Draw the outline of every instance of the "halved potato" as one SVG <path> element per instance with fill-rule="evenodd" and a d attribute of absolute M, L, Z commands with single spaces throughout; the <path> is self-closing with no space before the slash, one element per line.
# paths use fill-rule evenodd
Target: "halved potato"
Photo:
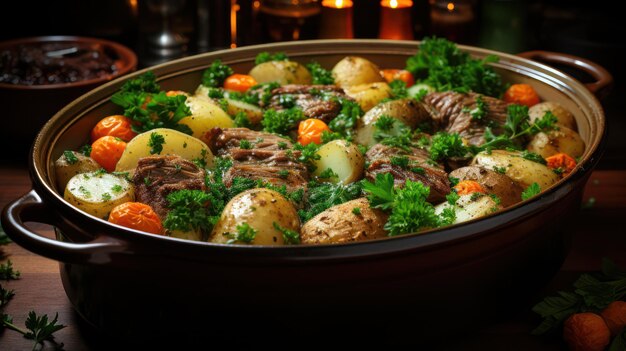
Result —
<path fill-rule="evenodd" d="M 307 68 L 297 62 L 286 60 L 279 61 L 269 61 L 255 66 L 249 73 L 258 83 L 263 83 L 276 82 L 282 85 L 293 84 L 299 84 L 308 85 L 312 84 L 312 77 Z"/>
<path fill-rule="evenodd" d="M 328 179 L 330 182 L 346 184 L 354 182 L 360 179 L 364 169 L 364 157 L 358 148 L 356 144 L 348 142 L 344 140 L 334 140 L 320 147 L 317 153 L 321 159 L 313 161 L 316 167 L 314 175 L 318 176 L 327 169 L 331 169 L 338 176 Z"/>
<path fill-rule="evenodd" d="M 502 208 L 502 206 L 498 205 L 490 196 L 479 193 L 461 195 L 454 206 L 453 206 L 446 202 L 435 206 L 435 213 L 439 215 L 447 208 L 454 207 L 456 218 L 452 224 L 461 223 L 488 215 Z"/>
<path fill-rule="evenodd" d="M 191 229 L 190 231 L 183 231 L 179 230 L 169 231 L 167 233 L 169 236 L 177 238 L 182 239 L 197 241 L 201 241 L 203 240 L 202 235 L 202 231 L 198 230 Z"/>
<path fill-rule="evenodd" d="M 69 161 L 65 155 L 61 155 L 54 163 L 54 171 L 57 191 L 62 192 L 71 178 L 77 174 L 96 171 L 102 167 L 97 162 L 89 157 L 85 156 L 81 153 L 73 151 L 69 151 L 77 160 Z"/>
<path fill-rule="evenodd" d="M 353 56 L 348 56 L 337 63 L 333 68 L 331 72 L 336 84 L 341 87 L 344 88 L 361 84 L 380 82 L 385 82 L 385 80 L 381 74 L 378 66 L 365 58 Z"/>
<path fill-rule="evenodd" d="M 263 110 L 257 106 L 241 101 L 229 99 L 227 98 L 226 100 L 228 104 L 227 107 L 227 111 L 229 115 L 234 116 L 238 113 L 241 112 L 245 113 L 249 121 L 254 125 L 260 123 L 263 116 Z"/>
<path fill-rule="evenodd" d="M 300 227 L 300 220 L 294 205 L 287 199 L 277 192 L 266 188 L 258 188 L 245 191 L 234 197 L 225 207 L 209 238 L 209 242 L 226 243 L 236 239 L 237 225 L 247 224 L 257 232 L 250 244 L 261 245 L 281 245 L 285 244 L 283 233 L 275 227 L 274 223 L 283 228 L 299 233 Z M 241 244 L 240 240 L 235 242 Z"/>
<path fill-rule="evenodd" d="M 190 161 L 199 160 L 204 161 L 208 167 L 213 166 L 213 155 L 211 151 L 205 143 L 198 139 L 175 130 L 164 128 L 157 128 L 138 135 L 128 143 L 125 150 L 116 166 L 116 171 L 123 171 L 133 173 L 137 165 L 139 159 L 145 157 L 154 155 L 150 153 L 151 148 L 149 144 L 152 134 L 155 133 L 163 137 L 165 141 L 162 145 L 163 148 L 159 155 L 177 155 Z"/>
<path fill-rule="evenodd" d="M 459 179 L 459 181 L 470 180 L 478 182 L 485 190 L 489 194 L 495 195 L 501 199 L 501 205 L 504 207 L 509 207 L 521 201 L 521 195 L 524 189 L 520 185 L 504 174 L 499 173 L 495 171 L 477 166 L 469 166 L 456 169 L 450 172 L 449 176 Z"/>
<path fill-rule="evenodd" d="M 377 143 L 374 137 L 376 130 L 375 123 L 383 114 L 395 119 L 412 129 L 423 123 L 431 123 L 431 118 L 427 111 L 422 104 L 413 99 L 399 99 L 386 102 L 378 105 L 369 111 L 358 121 L 355 138 L 355 142 L 369 147 Z"/>
<path fill-rule="evenodd" d="M 387 221 L 388 214 L 378 209 L 371 208 L 366 198 L 359 198 L 331 207 L 320 213 L 304 224 L 301 230 L 301 236 L 302 244 L 320 244 L 341 243 L 359 241 L 387 237 L 387 232 L 384 230 L 384 226 Z"/>
<path fill-rule="evenodd" d="M 471 164 L 479 166 L 484 168 L 502 172 L 525 188 L 536 182 L 543 191 L 550 186 L 558 181 L 560 177 L 545 165 L 532 161 L 526 159 L 521 156 L 521 152 L 500 150 L 494 150 L 489 153 L 484 151 L 477 154 L 474 158 Z"/>
<path fill-rule="evenodd" d="M 131 183 L 123 177 L 103 172 L 91 172 L 78 174 L 72 177 L 67 184 L 64 194 L 64 198 L 73 205 L 82 210 L 92 215 L 100 218 L 107 219 L 109 214 L 114 207 L 125 202 L 134 201 L 134 193 Z"/>
<path fill-rule="evenodd" d="M 532 152 L 539 154 L 545 158 L 560 153 L 564 153 L 574 158 L 582 156 L 585 150 L 585 144 L 579 134 L 573 130 L 564 126 L 558 126 L 559 130 L 554 130 L 547 133 L 541 132 L 535 135 L 527 146 L 527 149 Z"/>
<path fill-rule="evenodd" d="M 391 97 L 391 89 L 387 83 L 383 82 L 376 82 L 372 83 L 367 83 L 346 87 L 344 89 L 346 94 L 356 100 L 363 111 L 367 112 L 379 103 L 383 99 Z"/>
<path fill-rule="evenodd" d="M 189 126 L 192 131 L 192 135 L 197 138 L 201 137 L 208 131 L 215 127 L 226 128 L 231 128 L 236 126 L 232 118 L 223 110 L 217 105 L 208 100 L 204 100 L 196 97 L 189 97 L 186 101 L 187 106 L 191 109 L 192 115 L 184 118 L 179 121 L 179 124 L 183 124 Z"/>
<path fill-rule="evenodd" d="M 545 114 L 546 110 L 552 112 L 557 119 L 557 124 L 564 126 L 577 132 L 577 124 L 575 119 L 572 113 L 566 109 L 560 104 L 555 102 L 546 101 L 537 104 L 530 107 L 528 113 L 529 113 L 530 121 L 534 123 L 538 119 L 542 118 Z"/>

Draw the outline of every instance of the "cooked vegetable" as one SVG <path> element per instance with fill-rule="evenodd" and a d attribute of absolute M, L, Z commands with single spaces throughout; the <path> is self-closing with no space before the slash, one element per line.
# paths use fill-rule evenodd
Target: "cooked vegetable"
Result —
<path fill-rule="evenodd" d="M 431 137 L 429 149 L 430 157 L 433 161 L 441 161 L 445 159 L 456 158 L 454 157 L 462 158 L 466 156 L 469 152 L 463 141 L 457 133 L 438 132 Z"/>
<path fill-rule="evenodd" d="M 559 180 L 559 176 L 546 166 L 542 164 L 528 160 L 522 157 L 522 152 L 499 150 L 494 150 L 489 153 L 485 152 L 481 152 L 476 155 L 472 161 L 472 165 L 476 165 L 484 168 L 493 170 L 497 168 L 502 168 L 508 177 L 526 187 L 536 182 L 543 191 Z"/>
<path fill-rule="evenodd" d="M 101 168 L 99 164 L 91 158 L 87 157 L 80 153 L 72 151 L 65 151 L 54 163 L 54 169 L 55 181 L 58 191 L 62 191 L 66 186 L 70 179 L 77 174 L 91 172 L 95 171 Z"/>
<path fill-rule="evenodd" d="M 200 138 L 210 130 L 215 127 L 226 128 L 230 128 L 235 126 L 233 119 L 223 110 L 219 106 L 204 100 L 193 97 L 189 97 L 186 103 L 191 112 L 190 115 L 184 118 L 179 121 L 180 124 L 188 126 L 192 133 L 189 133 L 196 138 Z"/>
<path fill-rule="evenodd" d="M 395 69 L 382 69 L 381 74 L 388 83 L 390 83 L 395 80 L 399 80 L 404 82 L 406 89 L 414 85 L 415 81 L 412 75 L 409 71 L 405 70 Z"/>
<path fill-rule="evenodd" d="M 503 96 L 503 100 L 507 102 L 526 106 L 531 107 L 539 103 L 540 99 L 533 87 L 528 84 L 513 84 L 506 90 Z"/>
<path fill-rule="evenodd" d="M 338 62 L 333 68 L 331 72 L 336 84 L 341 87 L 344 88 L 362 84 L 380 82 L 386 82 L 380 72 L 380 68 L 369 60 L 360 57 L 348 56 Z"/>
<path fill-rule="evenodd" d="M 151 155 L 150 150 L 151 148 L 149 144 L 152 133 L 155 133 L 163 137 L 162 149 L 160 155 L 178 155 L 188 160 L 196 162 L 203 166 L 211 166 L 213 162 L 213 154 L 205 143 L 193 137 L 171 129 L 161 128 L 140 134 L 129 142 L 125 150 L 115 168 L 116 171 L 127 171 L 133 173 L 139 159 Z"/>
<path fill-rule="evenodd" d="M 563 334 L 563 338 L 569 346 L 570 350 L 591 351 L 604 351 L 610 342 L 610 331 L 602 318 L 597 314 L 589 312 L 572 314 L 564 323 Z"/>
<path fill-rule="evenodd" d="M 322 136 L 323 132 L 330 132 L 330 130 L 326 124 L 322 120 L 316 119 L 307 119 L 300 122 L 298 128 L 298 143 L 305 145 L 310 143 L 321 144 L 322 142 Z"/>
<path fill-rule="evenodd" d="M 333 206 L 338 205 L 357 198 L 361 196 L 362 187 L 361 182 L 357 182 L 345 185 L 341 184 L 321 183 L 311 182 L 307 191 L 306 204 L 305 209 L 298 211 L 300 217 L 302 222 L 306 222 L 316 215 Z"/>
<path fill-rule="evenodd" d="M 554 171 L 564 176 L 570 173 L 576 166 L 576 160 L 568 155 L 563 153 L 559 153 L 546 158 L 547 166 Z"/>
<path fill-rule="evenodd" d="M 312 84 L 319 85 L 332 85 L 336 83 L 333 78 L 331 72 L 323 68 L 318 62 L 312 62 L 308 64 L 307 63 L 306 67 L 312 75 Z"/>
<path fill-rule="evenodd" d="M 233 74 L 225 79 L 224 84 L 224 89 L 232 91 L 237 91 L 243 93 L 247 91 L 252 87 L 258 84 L 256 80 L 252 76 L 248 75 L 238 74 Z"/>
<path fill-rule="evenodd" d="M 282 60 L 280 61 L 269 61 L 257 65 L 248 73 L 259 83 L 263 83 L 276 82 L 282 85 L 291 84 L 312 84 L 312 78 L 310 72 L 303 66 L 296 62 L 287 60 Z"/>
<path fill-rule="evenodd" d="M 344 140 L 334 140 L 321 146 L 316 154 L 321 157 L 313 162 L 316 167 L 313 174 L 319 176 L 326 170 L 330 169 L 335 176 L 328 179 L 332 182 L 346 184 L 354 182 L 360 179 L 364 170 L 364 157 L 358 148 L 354 143 L 350 143 Z"/>
<path fill-rule="evenodd" d="M 387 83 L 383 82 L 375 82 L 373 83 L 366 83 L 350 86 L 344 88 L 346 94 L 357 101 L 362 110 L 366 112 L 370 110 L 377 105 L 383 100 L 391 97 L 391 89 Z"/>
<path fill-rule="evenodd" d="M 527 149 L 532 152 L 536 153 L 546 158 L 559 153 L 564 153 L 574 158 L 582 156 L 585 150 L 585 144 L 584 142 L 578 133 L 564 126 L 558 126 L 558 130 L 553 130 L 547 133 L 543 132 L 537 133 L 527 145 Z"/>
<path fill-rule="evenodd" d="M 556 118 L 556 124 L 567 127 L 577 132 L 577 124 L 573 114 L 560 104 L 556 102 L 541 102 L 529 108 L 528 114 L 529 112 L 530 121 L 533 123 L 544 116 L 546 112 L 551 112 Z"/>
<path fill-rule="evenodd" d="M 479 218 L 495 212 L 502 208 L 498 202 L 491 197 L 480 192 L 468 193 L 460 196 L 453 205 L 448 202 L 440 204 L 435 207 L 435 213 L 438 215 L 443 215 L 445 210 L 450 211 L 454 211 L 455 214 L 454 219 L 451 224 L 456 224 Z"/>
<path fill-rule="evenodd" d="M 386 237 L 387 233 L 383 227 L 387 221 L 388 215 L 384 212 L 377 209 L 371 208 L 366 198 L 360 198 L 331 207 L 322 212 L 304 224 L 301 230 L 301 240 L 303 244 L 319 244 L 342 243 L 374 239 Z M 356 214 L 354 208 L 359 208 Z"/>
<path fill-rule="evenodd" d="M 291 202 L 277 192 L 269 189 L 259 188 L 245 191 L 234 197 L 225 207 L 208 240 L 217 243 L 230 243 L 232 239 L 236 239 L 237 226 L 246 223 L 252 229 L 256 231 L 256 236 L 248 243 L 256 245 L 283 245 L 286 241 L 282 230 L 275 227 L 274 222 L 278 227 L 292 231 L 299 232 L 300 226 L 300 221 L 295 208 Z"/>
<path fill-rule="evenodd" d="M 265 111 L 261 122 L 264 130 L 268 132 L 286 135 L 299 124 L 299 122 L 305 119 L 303 112 L 299 109 L 294 107 L 286 110 L 277 111 L 272 109 Z"/>
<path fill-rule="evenodd" d="M 232 116 L 236 124 L 237 123 L 236 119 L 237 115 L 243 113 L 249 122 L 253 125 L 257 125 L 261 122 L 263 115 L 263 110 L 257 106 L 247 103 L 247 102 L 226 98 L 225 100 L 227 104 L 227 113 Z"/>
<path fill-rule="evenodd" d="M 288 60 L 288 59 L 287 55 L 283 52 L 277 52 L 273 54 L 271 54 L 268 52 L 261 52 L 256 56 L 255 60 L 255 64 L 258 65 L 266 62 L 275 61 L 283 61 Z"/>
<path fill-rule="evenodd" d="M 521 201 L 521 195 L 524 188 L 507 176 L 491 169 L 475 166 L 469 166 L 456 169 L 450 172 L 449 176 L 458 179 L 459 183 L 469 180 L 477 182 L 484 190 L 486 194 L 494 195 L 501 200 L 501 205 L 505 208 L 513 205 Z"/>
<path fill-rule="evenodd" d="M 105 136 L 96 140 L 91 146 L 92 150 L 91 151 L 90 157 L 106 170 L 110 172 L 114 171 L 127 146 L 127 143 L 120 139 L 112 136 Z"/>
<path fill-rule="evenodd" d="M 121 115 L 113 115 L 104 118 L 98 122 L 91 132 L 91 140 L 92 142 L 104 136 L 111 136 L 119 138 L 127 142 L 137 135 L 132 129 L 132 123 L 130 119 Z"/>
<path fill-rule="evenodd" d="M 94 172 L 78 174 L 70 179 L 65 189 L 64 197 L 69 203 L 90 214 L 97 217 L 107 219 L 109 214 L 114 207 L 120 204 L 134 200 L 133 189 L 130 183 L 123 177 L 98 171 Z"/>
<path fill-rule="evenodd" d="M 540 194 L 541 190 L 540 186 L 535 182 L 530 185 L 523 191 L 521 195 L 521 199 L 525 201 L 539 194 Z"/>
<path fill-rule="evenodd" d="M 354 128 L 356 127 L 357 121 L 361 116 L 364 113 L 358 104 L 348 99 L 340 98 L 336 100 L 340 103 L 341 108 L 338 115 L 334 119 L 330 121 L 329 126 L 332 131 L 347 139 L 351 138 L 354 132 Z"/>
<path fill-rule="evenodd" d="M 612 301 L 606 308 L 602 310 L 601 315 L 608 327 L 611 332 L 611 336 L 617 336 L 622 331 L 626 332 L 626 301 Z"/>
<path fill-rule="evenodd" d="M 114 207 L 111 211 L 108 218 L 109 222 L 133 229 L 155 234 L 162 234 L 163 230 L 160 218 L 149 205 L 138 202 L 126 202 Z"/>
<path fill-rule="evenodd" d="M 458 195 L 466 195 L 471 194 L 476 192 L 481 193 L 486 193 L 485 189 L 477 182 L 472 180 L 460 180 L 459 183 L 454 186 L 454 189 Z"/>
<path fill-rule="evenodd" d="M 206 87 L 221 87 L 227 77 L 231 76 L 234 72 L 230 67 L 226 65 L 221 63 L 221 60 L 217 59 L 212 62 L 210 67 L 206 69 L 203 73 L 202 80 L 202 85 Z"/>

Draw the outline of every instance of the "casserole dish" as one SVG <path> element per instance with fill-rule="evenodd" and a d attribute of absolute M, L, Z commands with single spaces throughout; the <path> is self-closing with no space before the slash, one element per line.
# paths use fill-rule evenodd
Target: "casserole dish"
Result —
<path fill-rule="evenodd" d="M 558 101 L 574 113 L 582 137 L 588 146 L 573 174 L 533 199 L 486 218 L 425 233 L 357 243 L 334 245 L 270 247 L 236 245 L 226 246 L 153 235 L 117 226 L 79 211 L 54 190 L 52 163 L 64 150 L 77 150 L 100 117 L 116 113 L 117 109 L 108 99 L 125 81 L 146 72 L 141 71 L 105 85 L 77 99 L 58 113 L 43 127 L 33 145 L 29 161 L 33 190 L 3 209 L 2 222 L 8 235 L 17 243 L 38 254 L 60 261 L 61 276 L 69 299 L 85 321 L 102 332 L 119 337 L 158 336 L 162 339 L 177 338 L 184 333 L 189 339 L 210 337 L 218 341 L 260 341 L 273 331 L 284 343 L 301 337 L 320 342 L 336 337 L 348 342 L 368 343 L 388 340 L 412 342 L 418 337 L 437 335 L 457 327 L 475 326 L 497 313 L 510 299 L 523 299 L 543 285 L 559 267 L 567 252 L 567 219 L 577 213 L 585 184 L 601 154 L 606 132 L 603 111 L 597 99 L 583 84 L 556 70 L 524 58 L 471 47 L 460 47 L 478 58 L 494 53 L 501 58 L 494 66 L 508 83 L 531 83 L 544 100 Z M 253 46 L 189 57 L 151 68 L 164 90 L 194 90 L 203 71 L 217 57 L 240 73 L 252 68 L 256 54 L 263 51 L 283 51 L 295 61 L 315 60 L 327 68 L 347 55 L 361 55 L 383 67 L 403 67 L 407 58 L 415 53 L 419 42 L 367 40 L 323 40 Z M 568 63 L 579 66 L 597 80 L 589 88 L 599 91 L 611 84 L 610 74 L 597 65 L 571 57 Z M 56 241 L 29 231 L 25 222 L 49 223 L 58 229 Z M 358 332 L 358 340 L 351 339 Z"/>

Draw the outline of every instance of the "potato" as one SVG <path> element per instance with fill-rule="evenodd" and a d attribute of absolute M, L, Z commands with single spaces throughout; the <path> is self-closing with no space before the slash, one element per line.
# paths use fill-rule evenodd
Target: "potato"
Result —
<path fill-rule="evenodd" d="M 577 124 L 573 114 L 558 103 L 554 102 L 543 102 L 535 105 L 529 108 L 529 115 L 531 122 L 543 117 L 546 111 L 549 111 L 553 113 L 557 119 L 557 124 L 564 126 L 577 132 Z"/>
<path fill-rule="evenodd" d="M 67 184 L 64 194 L 64 198 L 71 204 L 83 211 L 100 218 L 107 219 L 110 212 L 114 207 L 125 202 L 134 201 L 134 193 L 131 183 L 123 177 L 98 171 L 78 174 L 72 177 Z"/>
<path fill-rule="evenodd" d="M 520 152 L 499 150 L 493 150 L 491 153 L 483 152 L 478 153 L 473 159 L 471 164 L 482 167 L 486 169 L 497 170 L 503 170 L 505 174 L 525 188 L 535 182 L 544 190 L 558 181 L 560 177 L 545 165 L 522 158 Z"/>
<path fill-rule="evenodd" d="M 374 83 L 367 83 L 351 86 L 344 89 L 346 94 L 354 99 L 360 106 L 363 111 L 367 112 L 379 103 L 383 99 L 391 97 L 391 89 L 387 83 L 383 82 L 376 82 Z"/>
<path fill-rule="evenodd" d="M 194 93 L 193 98 L 203 100 L 212 103 L 214 103 L 212 99 L 208 96 L 209 90 L 209 88 L 201 84 L 197 87 L 197 88 Z"/>
<path fill-rule="evenodd" d="M 251 124 L 260 124 L 263 116 L 263 110 L 256 106 L 242 101 L 234 100 L 226 98 L 227 106 L 227 111 L 229 115 L 234 116 L 238 113 L 241 112 L 245 113 Z"/>
<path fill-rule="evenodd" d="M 337 63 L 333 68 L 331 72 L 336 84 L 341 87 L 344 88 L 361 84 L 380 82 L 386 82 L 380 72 L 380 68 L 375 64 L 368 60 L 360 57 L 348 56 Z"/>
<path fill-rule="evenodd" d="M 236 226 L 246 223 L 257 232 L 251 244 L 260 245 L 282 245 L 286 243 L 281 231 L 274 227 L 274 222 L 282 227 L 299 233 L 300 227 L 300 219 L 293 204 L 278 192 L 264 188 L 258 188 L 245 191 L 234 197 L 225 207 L 209 238 L 209 242 L 220 243 L 226 243 L 233 238 L 233 234 L 237 232 Z"/>
<path fill-rule="evenodd" d="M 162 145 L 163 148 L 159 155 L 177 155 L 191 161 L 196 160 L 203 160 L 209 168 L 213 163 L 213 154 L 206 144 L 200 140 L 191 136 L 175 130 L 164 128 L 157 128 L 138 135 L 128 143 L 125 150 L 116 166 L 116 171 L 124 171 L 133 173 L 140 158 L 151 156 L 149 143 L 151 134 L 156 133 L 164 137 L 165 141 Z"/>
<path fill-rule="evenodd" d="M 171 237 L 173 237 L 181 239 L 197 241 L 203 241 L 202 231 L 198 230 L 192 230 L 194 229 L 191 230 L 186 232 L 179 230 L 168 231 L 167 234 Z"/>
<path fill-rule="evenodd" d="M 541 132 L 536 134 L 527 146 L 527 149 L 532 152 L 536 153 L 546 158 L 558 153 L 564 153 L 574 158 L 582 156 L 585 150 L 585 144 L 584 142 L 578 133 L 571 129 L 563 126 L 558 126 L 559 130 L 554 130 L 547 133 Z"/>
<path fill-rule="evenodd" d="M 506 208 L 515 204 L 521 201 L 521 195 L 524 189 L 517 183 L 507 176 L 492 170 L 475 166 L 468 166 L 453 170 L 448 176 L 456 178 L 460 181 L 467 180 L 477 181 L 485 190 L 489 194 L 493 194 L 500 198 L 502 206 Z"/>
<path fill-rule="evenodd" d="M 68 151 L 77 159 L 70 162 L 65 155 L 61 155 L 54 163 L 54 171 L 57 189 L 57 191 L 62 192 L 71 178 L 77 174 L 96 171 L 102 167 L 95 161 L 89 157 L 85 156 L 81 153 L 72 151 Z"/>
<path fill-rule="evenodd" d="M 255 66 L 249 73 L 258 83 L 263 83 L 276 82 L 282 85 L 291 84 L 299 84 L 308 85 L 312 84 L 312 77 L 309 71 L 302 65 L 296 62 L 287 60 L 283 60 L 281 61 L 269 61 Z"/>
<path fill-rule="evenodd" d="M 384 226 L 387 221 L 388 215 L 384 212 L 380 210 L 371 208 L 366 198 L 359 198 L 331 207 L 314 217 L 303 225 L 301 232 L 301 238 L 302 244 L 323 244 L 353 242 L 387 237 L 387 232 L 384 230 Z M 353 208 L 359 208 L 360 214 L 353 213 Z"/>
<path fill-rule="evenodd" d="M 313 161 L 316 167 L 314 175 L 318 176 L 327 169 L 330 169 L 339 176 L 328 179 L 332 182 L 346 184 L 354 182 L 360 179 L 364 169 L 364 157 L 358 148 L 356 144 L 348 142 L 344 140 L 334 140 L 320 147 L 317 153 L 321 159 Z"/>
<path fill-rule="evenodd" d="M 209 101 L 193 97 L 189 97 L 186 102 L 192 113 L 192 115 L 184 118 L 179 121 L 179 123 L 189 126 L 192 131 L 192 135 L 197 138 L 201 138 L 205 133 L 215 127 L 226 128 L 230 128 L 235 127 L 234 120 L 220 107 Z"/>
<path fill-rule="evenodd" d="M 413 97 L 416 95 L 420 94 L 421 90 L 426 90 L 428 94 L 436 91 L 433 87 L 427 84 L 422 83 L 418 83 L 410 87 L 407 92 L 409 97 Z"/>
<path fill-rule="evenodd" d="M 490 196 L 479 193 L 473 193 L 460 196 L 455 205 L 454 208 L 456 215 L 455 221 L 452 224 L 460 223 L 479 218 L 490 214 L 502 208 L 502 207 L 495 202 Z M 441 214 L 445 208 L 453 207 L 447 202 L 435 206 L 435 213 Z"/>
<path fill-rule="evenodd" d="M 399 99 L 380 104 L 370 110 L 358 121 L 355 138 L 355 142 L 369 147 L 377 143 L 374 137 L 376 130 L 375 123 L 381 115 L 385 115 L 396 119 L 412 129 L 423 123 L 431 123 L 430 116 L 422 104 L 412 99 Z"/>

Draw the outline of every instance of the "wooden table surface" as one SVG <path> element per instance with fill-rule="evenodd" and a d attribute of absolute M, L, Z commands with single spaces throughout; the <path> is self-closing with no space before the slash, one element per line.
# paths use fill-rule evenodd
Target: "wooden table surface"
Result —
<path fill-rule="evenodd" d="M 609 257 L 621 267 L 626 267 L 626 233 L 624 222 L 626 215 L 626 170 L 601 170 L 593 173 L 585 191 L 584 202 L 595 197 L 595 205 L 590 208 L 581 210 L 573 240 L 573 247 L 560 271 L 548 285 L 531 300 L 537 302 L 546 294 L 552 293 L 559 289 L 567 289 L 580 273 L 599 269 L 602 257 Z M 13 243 L 0 248 L 4 253 L 3 263 L 8 257 L 21 273 L 21 279 L 14 281 L 0 281 L 3 287 L 15 290 L 15 296 L 4 311 L 13 316 L 15 324 L 22 326 L 29 311 L 34 310 L 38 313 L 53 316 L 58 312 L 60 322 L 68 327 L 55 334 L 58 341 L 64 343 L 66 350 L 120 349 L 121 345 L 112 345 L 79 327 L 79 317 L 74 313 L 61 284 L 57 262 L 35 255 Z M 528 305 L 520 309 L 525 312 L 512 315 L 503 313 L 503 318 L 473 334 L 446 341 L 441 348 L 447 350 L 563 350 L 565 345 L 557 338 L 543 339 L 528 335 L 537 321 Z M 0 166 L 0 208 L 30 190 L 31 186 L 27 171 L 23 166 Z M 23 338 L 19 333 L 8 330 L 0 334 L 0 350 L 32 350 L 32 342 Z M 52 231 L 44 226 L 36 225 L 40 232 L 52 237 Z M 51 345 L 47 344 L 45 350 L 52 349 Z"/>

